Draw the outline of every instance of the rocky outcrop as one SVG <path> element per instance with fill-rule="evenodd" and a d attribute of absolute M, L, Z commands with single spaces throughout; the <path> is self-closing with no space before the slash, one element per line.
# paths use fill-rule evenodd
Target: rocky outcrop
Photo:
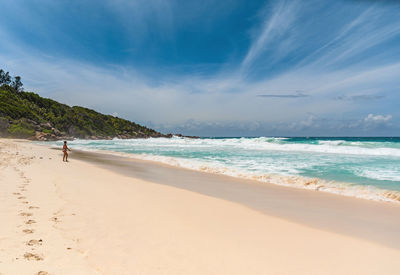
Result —
<path fill-rule="evenodd" d="M 165 135 L 165 137 L 170 138 L 175 137 L 173 136 L 180 137 L 191 138 L 195 139 L 199 139 L 201 137 L 197 136 L 188 136 L 180 134 L 174 134 L 168 133 L 170 134 Z"/>

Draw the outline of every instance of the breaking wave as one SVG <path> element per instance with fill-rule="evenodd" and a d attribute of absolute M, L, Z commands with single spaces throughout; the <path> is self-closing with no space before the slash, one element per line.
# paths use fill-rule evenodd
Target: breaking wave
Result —
<path fill-rule="evenodd" d="M 142 154 L 143 155 L 134 155 L 122 154 L 125 156 L 137 158 L 143 160 L 155 161 L 181 168 L 189 169 L 209 173 L 226 175 L 238 178 L 254 180 L 264 183 L 270 183 L 283 186 L 301 188 L 305 189 L 332 193 L 347 196 L 371 200 L 380 201 L 395 202 L 400 203 L 400 191 L 387 190 L 378 188 L 371 186 L 363 186 L 344 182 L 330 181 L 317 178 L 312 178 L 300 176 L 281 175 L 273 174 L 258 174 L 222 166 L 197 161 L 175 158 Z"/>
<path fill-rule="evenodd" d="M 358 138 L 285 138 L 268 137 L 248 138 L 208 138 L 194 139 L 174 137 L 169 139 L 165 138 L 134 139 L 126 140 L 73 140 L 70 145 L 75 148 L 85 150 L 104 150 L 126 156 L 147 160 L 160 162 L 178 167 L 211 173 L 219 174 L 287 186 L 314 190 L 367 199 L 383 201 L 400 202 L 400 139 L 386 138 L 370 138 L 366 139 Z M 57 142 L 53 145 L 61 146 Z"/>

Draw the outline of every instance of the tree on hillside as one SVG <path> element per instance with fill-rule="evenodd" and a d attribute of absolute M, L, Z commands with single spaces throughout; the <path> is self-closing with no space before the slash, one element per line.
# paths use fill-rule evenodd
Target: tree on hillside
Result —
<path fill-rule="evenodd" d="M 23 87 L 23 85 L 21 81 L 21 77 L 19 76 L 11 77 L 9 73 L 10 72 L 5 72 L 4 70 L 0 69 L 0 86 L 5 85 L 9 86 L 15 90 L 15 91 L 19 92 L 23 91 L 22 85 Z"/>
<path fill-rule="evenodd" d="M 20 92 L 24 89 L 22 87 L 23 85 L 21 81 L 21 77 L 19 76 L 15 76 L 14 80 L 12 81 L 12 85 L 11 85 L 14 90 L 18 92 Z"/>
<path fill-rule="evenodd" d="M 9 72 L 6 72 L 1 69 L 0 70 L 0 85 L 10 85 L 11 81 L 11 75 L 10 77 Z"/>

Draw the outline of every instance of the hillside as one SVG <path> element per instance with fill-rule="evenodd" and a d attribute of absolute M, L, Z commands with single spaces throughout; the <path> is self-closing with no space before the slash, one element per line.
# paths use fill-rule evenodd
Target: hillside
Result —
<path fill-rule="evenodd" d="M 76 106 L 71 107 L 53 100 L 41 97 L 35 93 L 22 91 L 19 87 L 18 89 L 11 85 L 4 84 L 0 86 L 0 136 L 4 137 L 27 138 L 37 140 L 47 140 L 70 139 L 74 138 L 107 139 L 116 137 L 121 138 L 136 138 L 159 137 L 166 136 L 156 131 L 127 120 L 99 113 L 93 110 L 87 108 Z"/>

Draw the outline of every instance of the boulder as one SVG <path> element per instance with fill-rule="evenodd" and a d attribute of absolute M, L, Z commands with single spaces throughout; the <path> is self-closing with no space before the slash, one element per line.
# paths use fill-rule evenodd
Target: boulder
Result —
<path fill-rule="evenodd" d="M 56 136 L 61 136 L 62 134 L 58 129 L 54 128 L 51 129 Z"/>
<path fill-rule="evenodd" d="M 35 136 L 29 139 L 41 141 L 53 141 L 58 140 L 58 137 L 56 135 L 47 133 L 40 132 L 36 131 L 35 134 Z"/>
<path fill-rule="evenodd" d="M 46 129 L 51 130 L 53 127 L 50 122 L 45 122 L 47 123 L 41 123 L 40 126 Z"/>

